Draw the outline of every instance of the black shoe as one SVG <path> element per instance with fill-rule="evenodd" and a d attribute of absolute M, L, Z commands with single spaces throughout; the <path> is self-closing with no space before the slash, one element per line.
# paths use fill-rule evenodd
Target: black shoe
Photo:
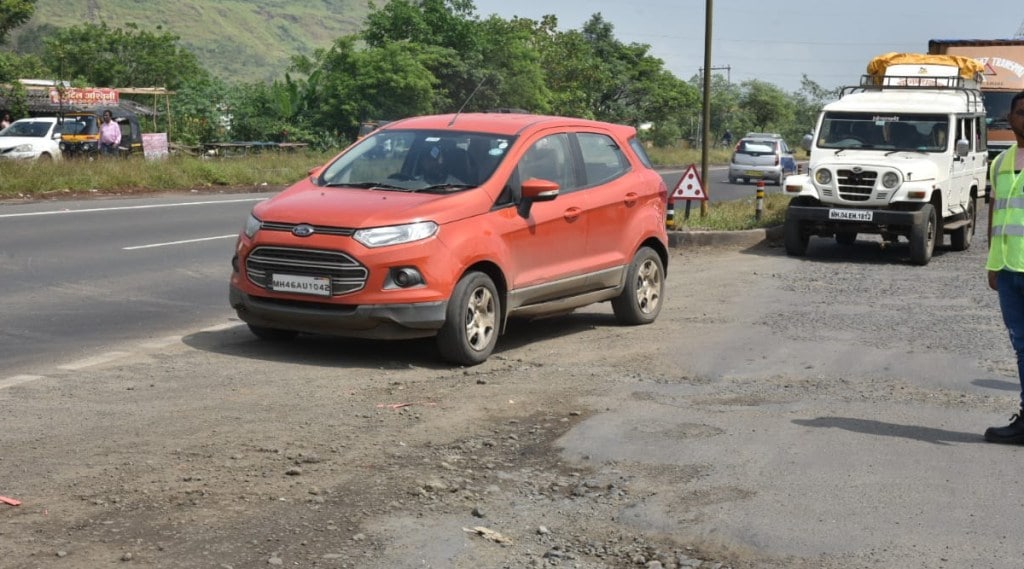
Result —
<path fill-rule="evenodd" d="M 984 440 L 995 443 L 1014 444 L 1024 444 L 1024 418 L 1020 411 L 1011 417 L 1010 425 L 1003 427 L 991 427 L 986 430 L 984 434 Z"/>

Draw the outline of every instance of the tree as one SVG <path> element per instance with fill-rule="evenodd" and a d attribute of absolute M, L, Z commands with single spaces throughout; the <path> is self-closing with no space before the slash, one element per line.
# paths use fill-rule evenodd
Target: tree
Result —
<path fill-rule="evenodd" d="M 197 77 L 207 73 L 199 64 L 194 54 L 178 45 L 179 37 L 162 31 L 158 25 L 155 32 L 140 29 L 136 24 L 128 24 L 123 28 L 113 29 L 102 23 L 80 25 L 60 30 L 45 39 L 44 58 L 50 61 L 60 79 L 76 81 L 92 86 L 105 87 L 163 87 L 174 89 Z"/>
<path fill-rule="evenodd" d="M 12 30 L 20 26 L 28 21 L 34 13 L 36 0 L 0 0 L 0 43 L 5 43 L 8 35 Z"/>
<path fill-rule="evenodd" d="M 793 122 L 794 105 L 789 99 L 786 93 L 774 85 L 758 80 L 749 80 L 741 83 L 741 92 L 740 103 L 748 115 L 755 130 L 764 132 L 773 129 L 780 130 Z"/>
<path fill-rule="evenodd" d="M 791 137 L 795 140 L 801 139 L 803 135 L 812 131 L 816 125 L 817 117 L 824 105 L 830 101 L 838 98 L 838 89 L 826 89 L 810 79 L 804 74 L 801 80 L 801 88 L 791 96 L 794 107 L 794 120 L 792 125 L 791 132 L 786 132 L 787 138 Z"/>

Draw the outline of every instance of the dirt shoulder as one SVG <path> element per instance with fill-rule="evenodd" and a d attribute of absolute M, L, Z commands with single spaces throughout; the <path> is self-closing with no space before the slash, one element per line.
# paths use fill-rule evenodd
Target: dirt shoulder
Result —
<path fill-rule="evenodd" d="M 972 566 L 1013 567 L 1023 547 L 998 541 L 989 519 L 1011 524 L 1021 517 L 1004 498 L 1018 483 L 1005 449 L 977 443 L 985 423 L 999 419 L 1015 393 L 1002 388 L 1013 365 L 989 294 L 981 289 L 956 299 L 955 318 L 937 308 L 952 302 L 944 291 L 972 282 L 971 256 L 939 255 L 928 268 L 910 268 L 889 253 L 858 245 L 851 260 L 838 265 L 819 249 L 825 260 L 799 261 L 763 245 L 751 248 L 676 250 L 670 262 L 667 304 L 655 325 L 619 328 L 607 306 L 595 306 L 566 317 L 516 324 L 487 363 L 466 369 L 440 365 L 430 341 L 383 343 L 308 338 L 282 345 L 256 341 L 236 320 L 178 337 L 111 348 L 112 358 L 44 370 L 0 389 L 0 494 L 22 500 L 20 507 L 0 506 L 0 555 L 6 568 L 95 567 L 123 562 L 142 567 L 402 567 L 747 568 Z M 879 310 L 876 285 L 883 282 L 896 295 Z M 954 331 L 970 327 L 972 338 L 951 343 Z M 957 483 L 985 477 L 991 488 Z"/>

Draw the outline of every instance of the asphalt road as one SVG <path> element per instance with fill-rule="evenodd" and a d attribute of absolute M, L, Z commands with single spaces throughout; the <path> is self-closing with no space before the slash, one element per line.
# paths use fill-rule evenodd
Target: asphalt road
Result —
<path fill-rule="evenodd" d="M 1017 569 L 1024 550 L 1014 529 L 1024 521 L 1019 502 L 1024 486 L 1016 465 L 1024 449 L 983 443 L 984 427 L 1005 423 L 1018 398 L 1015 362 L 983 270 L 984 238 L 979 235 L 966 253 L 941 249 L 924 268 L 909 265 L 906 245 L 884 248 L 871 236 L 845 247 L 830 239 L 813 238 L 806 258 L 791 258 L 773 246 L 672 251 L 662 316 L 651 326 L 617 327 L 606 303 L 514 329 L 485 364 L 458 370 L 439 364 L 430 342 L 339 342 L 308 338 L 278 346 L 260 342 L 223 314 L 224 242 L 143 262 L 169 278 L 191 256 L 199 280 L 214 282 L 208 313 L 192 315 L 197 325 L 220 319 L 220 330 L 192 330 L 162 347 L 103 346 L 124 353 L 117 361 L 81 364 L 72 372 L 44 365 L 15 385 L 0 376 L 0 490 L 25 504 L 0 511 L 0 556 L 12 569 L 125 563 L 150 567 L 265 566 L 452 567 L 539 567 L 553 563 L 589 569 L 643 566 L 667 553 L 666 568 L 682 555 L 741 569 Z M 193 206 L 226 225 L 238 224 L 227 204 Z M 122 304 L 157 301 L 166 292 L 110 288 L 128 296 Z M 480 525 L 510 538 L 501 546 L 462 530 Z M 121 238 L 114 251 L 142 242 Z M 17 294 L 25 299 L 33 287 L 21 282 Z"/>
<path fill-rule="evenodd" d="M 166 334 L 200 327 L 206 322 L 224 320 L 231 312 L 226 301 L 229 264 L 235 237 L 252 205 L 267 195 L 248 194 L 216 196 L 181 195 L 140 199 L 106 199 L 31 203 L 0 206 L 0 371 L 0 377 L 23 372 L 41 363 L 68 362 L 95 355 L 97 348 L 130 340 L 156 339 Z"/>
<path fill-rule="evenodd" d="M 210 196 L 194 194 L 138 198 L 57 201 L 0 204 L 0 285 L 5 293 L 0 297 L 0 377 L 25 372 L 41 362 L 72 361 L 93 354 L 98 347 L 128 340 L 143 340 L 198 327 L 233 314 L 225 302 L 231 252 L 236 234 L 251 207 L 269 193 Z M 712 202 L 752 196 L 756 186 L 727 183 L 725 167 L 712 167 L 706 185 Z M 676 185 L 685 169 L 661 171 L 670 191 Z"/>

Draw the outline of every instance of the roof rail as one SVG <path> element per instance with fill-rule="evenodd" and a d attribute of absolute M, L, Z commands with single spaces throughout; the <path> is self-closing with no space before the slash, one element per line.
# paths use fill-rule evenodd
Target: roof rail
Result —
<path fill-rule="evenodd" d="M 888 90 L 933 91 L 937 90 L 958 92 L 964 95 L 969 111 L 980 111 L 984 108 L 981 92 L 974 81 L 965 81 L 963 77 L 957 76 L 922 76 L 878 75 L 864 74 L 859 85 L 843 87 L 840 91 L 840 98 L 853 93 Z"/>

